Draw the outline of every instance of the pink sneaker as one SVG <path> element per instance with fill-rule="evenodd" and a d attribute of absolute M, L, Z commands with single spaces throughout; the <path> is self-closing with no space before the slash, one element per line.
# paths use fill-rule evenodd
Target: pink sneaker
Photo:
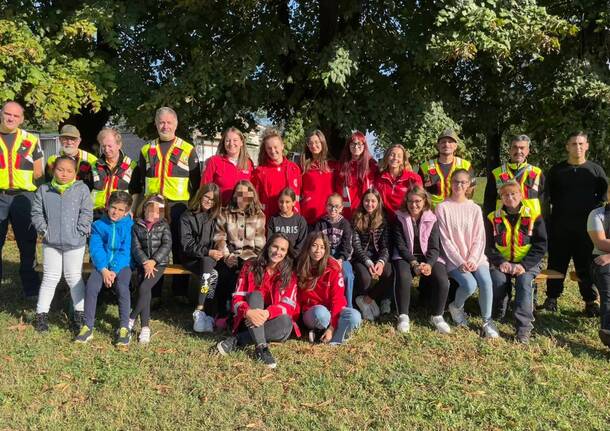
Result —
<path fill-rule="evenodd" d="M 221 331 L 227 329 L 228 323 L 228 317 L 224 317 L 220 318 L 217 317 L 215 320 L 214 324 L 217 329 Z"/>

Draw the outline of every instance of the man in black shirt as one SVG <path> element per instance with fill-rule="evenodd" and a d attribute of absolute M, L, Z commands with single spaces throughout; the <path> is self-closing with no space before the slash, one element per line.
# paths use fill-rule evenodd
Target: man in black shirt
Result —
<path fill-rule="evenodd" d="M 607 178 L 603 168 L 596 163 L 586 160 L 586 153 L 589 147 L 587 135 L 583 132 L 577 132 L 570 136 L 566 145 L 568 159 L 552 167 L 546 176 L 545 193 L 547 200 L 544 212 L 549 234 L 549 253 L 548 268 L 566 274 L 570 259 L 573 259 L 576 271 L 580 279 L 579 286 L 580 292 L 585 302 L 585 313 L 589 316 L 599 315 L 599 306 L 596 301 L 598 296 L 594 288 L 589 274 L 593 245 L 587 231 L 587 215 L 604 200 L 607 187 Z M 547 298 L 541 308 L 554 312 L 557 311 L 557 301 L 563 290 L 563 280 L 547 280 Z"/>

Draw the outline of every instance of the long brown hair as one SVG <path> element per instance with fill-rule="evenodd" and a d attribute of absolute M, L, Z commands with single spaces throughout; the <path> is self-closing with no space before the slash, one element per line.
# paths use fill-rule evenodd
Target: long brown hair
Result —
<path fill-rule="evenodd" d="M 424 206 L 423 211 L 430 210 L 431 206 L 430 198 L 427 192 L 421 187 L 417 185 L 412 188 L 406 195 L 401 205 L 400 210 L 405 213 L 410 214 L 408 207 L 408 201 L 410 196 L 417 196 L 421 198 L 424 202 Z"/>
<path fill-rule="evenodd" d="M 287 287 L 293 274 L 294 252 L 291 242 L 284 234 L 279 232 L 273 234 L 266 243 L 260 254 L 253 262 L 251 267 L 256 285 L 260 287 L 264 278 L 265 273 L 270 263 L 269 255 L 269 249 L 275 240 L 279 238 L 284 239 L 288 244 L 288 250 L 286 255 L 282 261 L 276 267 L 278 276 L 281 282 L 279 287 L 283 290 Z"/>
<path fill-rule="evenodd" d="M 384 219 L 383 206 L 379 192 L 375 189 L 369 189 L 364 194 L 356 212 L 353 217 L 353 225 L 356 230 L 363 233 L 369 231 L 369 230 L 378 228 L 383 225 Z M 378 200 L 378 205 L 372 214 L 368 214 L 364 206 L 365 199 L 368 195 L 372 195 Z"/>
<path fill-rule="evenodd" d="M 239 169 L 244 170 L 248 169 L 250 165 L 251 161 L 247 151 L 245 135 L 238 129 L 234 127 L 230 127 L 223 132 L 219 143 L 217 149 L 217 155 L 226 156 L 227 152 L 225 146 L 225 140 L 228 134 L 232 132 L 238 135 L 243 144 L 241 148 L 239 153 L 237 165 Z"/>
<path fill-rule="evenodd" d="M 388 168 L 388 162 L 390 154 L 392 150 L 397 148 L 401 150 L 403 154 L 403 162 L 401 174 L 405 171 L 413 171 L 412 167 L 410 163 L 409 158 L 410 154 L 403 145 L 399 144 L 394 144 L 388 148 L 385 152 L 382 160 L 379 167 L 381 172 L 385 172 Z"/>
<path fill-rule="evenodd" d="M 197 192 L 191 200 L 190 200 L 188 209 L 194 213 L 199 213 L 202 211 L 201 206 L 201 201 L 204 195 L 211 191 L 213 194 L 213 204 L 208 213 L 208 214 L 211 219 L 215 219 L 220 212 L 221 207 L 220 194 L 220 189 L 218 185 L 212 182 L 200 186 Z"/>
<path fill-rule="evenodd" d="M 366 136 L 360 131 L 356 131 L 351 135 L 343 149 L 340 159 L 341 167 L 339 174 L 345 185 L 349 185 L 353 184 L 353 181 L 358 181 L 364 182 L 369 173 L 371 161 L 374 159 L 371 154 L 366 140 Z M 364 146 L 364 150 L 358 162 L 357 174 L 357 178 L 351 178 L 350 162 L 352 158 L 350 147 L 351 143 L 357 141 L 362 142 Z"/>
<path fill-rule="evenodd" d="M 313 162 L 317 162 L 319 169 L 323 172 L 329 172 L 328 159 L 328 145 L 325 136 L 321 130 L 315 130 L 308 134 L 306 139 L 303 151 L 300 158 L 300 163 L 303 173 L 307 172 L 310 168 Z M 318 156 L 313 155 L 308 146 L 309 141 L 313 136 L 317 136 L 321 144 L 321 152 Z"/>
<path fill-rule="evenodd" d="M 327 266 L 330 253 L 330 245 L 327 236 L 320 231 L 316 231 L 309 234 L 307 237 L 297 262 L 296 270 L 298 279 L 298 288 L 305 290 L 309 290 L 314 289 L 318 279 L 324 272 Z M 316 262 L 311 258 L 310 249 L 315 241 L 319 239 L 322 239 L 325 249 L 324 255 L 321 260 Z"/>
<path fill-rule="evenodd" d="M 254 195 L 252 200 L 246 208 L 244 212 L 248 216 L 258 215 L 263 213 L 261 204 L 259 199 L 258 194 L 255 188 L 251 182 L 247 180 L 240 180 L 234 187 L 230 203 L 228 204 L 229 209 L 238 209 L 236 189 L 240 186 L 244 186 L 248 188 L 248 191 L 252 191 Z"/>

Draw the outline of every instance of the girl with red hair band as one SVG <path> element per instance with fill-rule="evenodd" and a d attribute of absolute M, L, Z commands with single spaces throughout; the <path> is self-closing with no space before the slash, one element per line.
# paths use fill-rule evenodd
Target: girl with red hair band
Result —
<path fill-rule="evenodd" d="M 370 153 L 365 136 L 362 132 L 356 131 L 351 136 L 343 150 L 340 158 L 338 170 L 335 183 L 335 190 L 343 197 L 344 207 L 343 216 L 350 220 L 360 204 L 363 195 L 366 191 L 374 186 L 374 180 L 378 171 L 377 164 Z"/>
<path fill-rule="evenodd" d="M 308 135 L 303 153 L 302 152 L 300 163 L 303 174 L 302 179 L 301 202 L 301 213 L 306 220 L 309 226 L 313 226 L 326 212 L 326 203 L 327 199 L 333 192 L 335 174 L 337 166 L 336 162 L 328 160 L 328 148 L 325 136 L 320 130 L 315 130 Z"/>

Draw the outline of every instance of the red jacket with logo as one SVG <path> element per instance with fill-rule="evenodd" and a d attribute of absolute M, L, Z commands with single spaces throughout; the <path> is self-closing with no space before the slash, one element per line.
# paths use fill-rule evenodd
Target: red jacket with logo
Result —
<path fill-rule="evenodd" d="M 403 170 L 403 173 L 396 179 L 387 171 L 380 174 L 376 179 L 375 186 L 381 196 L 385 211 L 389 222 L 393 222 L 397 219 L 395 213 L 400 209 L 407 194 L 415 185 L 424 186 L 420 176 L 414 172 Z"/>
<path fill-rule="evenodd" d="M 248 168 L 242 170 L 231 162 L 227 157 L 220 155 L 215 155 L 207 159 L 201 182 L 201 185 L 212 182 L 218 185 L 220 189 L 221 201 L 224 207 L 230 202 L 234 188 L 239 181 L 244 180 L 250 180 L 254 169 L 252 162 L 248 159 Z"/>
<path fill-rule="evenodd" d="M 330 311 L 331 317 L 331 324 L 336 330 L 340 314 L 347 303 L 344 290 L 344 280 L 341 266 L 335 258 L 329 257 L 326 269 L 318 279 L 313 289 L 307 289 L 300 285 L 298 293 L 298 302 L 302 313 L 317 305 L 323 305 Z"/>
<path fill-rule="evenodd" d="M 232 297 L 232 310 L 234 315 L 233 324 L 233 332 L 236 333 L 250 307 L 247 302 L 247 295 L 255 291 L 260 291 L 263 297 L 265 308 L 269 313 L 269 320 L 284 314 L 288 315 L 293 322 L 293 328 L 297 336 L 300 336 L 300 331 L 294 320 L 298 315 L 297 290 L 297 279 L 293 272 L 291 279 L 286 288 L 281 289 L 281 280 L 277 274 L 271 275 L 266 271 L 260 286 L 256 285 L 251 262 L 246 262 L 242 268 L 239 276 L 235 292 Z"/>
<path fill-rule="evenodd" d="M 329 171 L 325 172 L 321 171 L 317 163 L 312 163 L 309 168 L 302 176 L 302 183 L 300 207 L 300 212 L 306 220 L 309 225 L 314 225 L 320 218 L 326 214 L 326 203 L 328 198 L 334 191 L 334 186 L 337 163 L 329 160 L 328 165 Z"/>
<path fill-rule="evenodd" d="M 252 181 L 256 189 L 267 220 L 272 216 L 277 215 L 279 211 L 278 202 L 279 195 L 284 188 L 288 187 L 292 188 L 296 195 L 297 199 L 295 210 L 300 213 L 300 207 L 299 203 L 301 188 L 301 172 L 299 166 L 285 157 L 280 164 L 276 164 L 270 161 L 263 165 L 259 165 L 254 171 L 252 177 Z"/>
<path fill-rule="evenodd" d="M 366 191 L 374 186 L 375 180 L 378 170 L 377 163 L 371 159 L 369 163 L 369 171 L 363 182 L 357 178 L 357 169 L 358 165 L 356 161 L 350 161 L 350 176 L 351 180 L 350 184 L 346 184 L 346 179 L 342 174 L 342 165 L 337 166 L 337 172 L 335 176 L 335 191 L 340 194 L 343 198 L 344 203 L 343 216 L 350 220 L 360 204 L 362 197 Z"/>

